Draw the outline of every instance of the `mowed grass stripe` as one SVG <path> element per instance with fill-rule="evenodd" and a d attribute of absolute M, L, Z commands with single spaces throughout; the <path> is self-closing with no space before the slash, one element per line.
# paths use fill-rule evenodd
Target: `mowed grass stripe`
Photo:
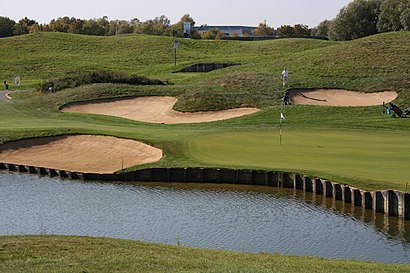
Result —
<path fill-rule="evenodd" d="M 292 129 L 284 131 L 282 138 L 282 145 L 279 144 L 279 130 L 265 130 L 234 132 L 225 132 L 203 135 L 190 139 L 188 143 L 189 155 L 197 161 L 207 164 L 223 167 L 232 167 L 255 169 L 263 169 L 286 170 L 304 173 L 334 179 L 338 182 L 344 182 L 365 189 L 381 189 L 394 188 L 404 190 L 405 184 L 410 176 L 410 170 L 408 166 L 410 158 L 409 132 L 395 132 L 394 134 L 375 132 L 337 130 L 328 131 L 324 130 L 296 130 Z"/>

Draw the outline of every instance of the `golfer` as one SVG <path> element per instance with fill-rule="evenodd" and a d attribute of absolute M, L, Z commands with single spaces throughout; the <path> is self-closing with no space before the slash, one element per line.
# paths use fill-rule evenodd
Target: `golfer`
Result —
<path fill-rule="evenodd" d="M 288 68 L 285 68 L 282 72 L 283 87 L 285 87 L 288 83 L 289 73 Z"/>

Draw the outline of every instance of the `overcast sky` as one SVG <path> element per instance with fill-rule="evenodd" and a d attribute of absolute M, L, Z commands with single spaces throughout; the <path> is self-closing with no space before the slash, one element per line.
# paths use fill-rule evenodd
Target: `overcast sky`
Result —
<path fill-rule="evenodd" d="M 198 25 L 204 24 L 213 25 L 234 25 L 255 26 L 265 20 L 269 26 L 277 28 L 282 25 L 306 24 L 310 27 L 315 27 L 322 21 L 326 19 L 333 19 L 342 7 L 346 6 L 352 0 L 256 0 L 250 1 L 240 0 L 233 1 L 221 0 L 204 0 L 200 1 L 190 0 L 151 0 L 147 1 L 137 0 L 71 0 L 67 1 L 61 0 L 0 0 L 0 16 L 7 17 L 16 21 L 26 17 L 33 19 L 40 23 L 48 23 L 53 19 L 66 16 L 84 19 L 100 18 L 107 15 L 110 20 L 121 19 L 130 20 L 137 17 L 142 22 L 165 14 L 173 23 L 177 22 L 183 15 L 189 13 Z"/>

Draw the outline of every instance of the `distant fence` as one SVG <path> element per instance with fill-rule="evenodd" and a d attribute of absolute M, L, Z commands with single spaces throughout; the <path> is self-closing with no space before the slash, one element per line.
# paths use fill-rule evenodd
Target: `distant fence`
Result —
<path fill-rule="evenodd" d="M 370 191 L 365 191 L 357 188 L 323 179 L 310 177 L 302 175 L 282 172 L 255 170 L 244 170 L 209 168 L 150 168 L 130 172 L 114 174 L 105 174 L 74 172 L 47 168 L 5 163 L 0 163 L 0 170 L 5 170 L 24 173 L 43 175 L 54 177 L 92 181 L 152 182 L 169 182 L 202 183 L 233 184 L 252 185 L 291 188 L 308 192 L 339 200 L 345 203 L 393 216 L 401 217 L 405 219 L 410 219 L 410 193 L 394 190 Z"/>

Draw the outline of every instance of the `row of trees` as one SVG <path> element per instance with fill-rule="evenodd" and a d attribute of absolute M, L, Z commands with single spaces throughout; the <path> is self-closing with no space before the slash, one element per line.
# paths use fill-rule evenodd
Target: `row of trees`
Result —
<path fill-rule="evenodd" d="M 16 22 L 6 17 L 0 17 L 0 37 L 4 37 L 39 32 L 59 32 L 88 35 L 107 36 L 121 34 L 137 33 L 154 35 L 184 37 L 183 26 L 184 22 L 191 22 L 191 31 L 190 38 L 215 39 L 221 39 L 225 34 L 217 29 L 213 29 L 201 35 L 198 34 L 194 28 L 195 22 L 189 14 L 185 14 L 177 24 L 171 24 L 170 20 L 164 15 L 147 21 L 141 22 L 137 19 L 133 19 L 129 21 L 123 20 L 113 20 L 109 21 L 107 17 L 85 20 L 72 17 L 65 17 L 54 19 L 49 24 L 40 24 L 33 20 L 26 17 Z M 255 36 L 272 37 L 276 36 L 287 37 L 305 37 L 310 36 L 310 30 L 308 26 L 299 24 L 294 26 L 284 25 L 276 29 L 270 27 L 263 21 L 253 32 L 246 35 L 251 36 Z"/>
<path fill-rule="evenodd" d="M 260 23 L 253 33 L 252 32 L 253 36 L 266 37 L 271 37 L 269 36 L 278 37 L 307 37 L 311 36 L 311 30 L 307 25 L 297 24 L 293 26 L 287 25 L 283 25 L 276 29 L 273 28 L 268 26 L 265 21 L 264 23 Z"/>
<path fill-rule="evenodd" d="M 317 27 L 312 30 L 312 35 L 328 37 L 333 40 L 351 40 L 379 33 L 394 31 L 410 31 L 410 0 L 354 0 L 345 7 L 341 9 L 335 19 L 331 20 L 326 20 L 320 23 Z"/>
<path fill-rule="evenodd" d="M 40 24 L 34 20 L 30 19 L 26 17 L 16 22 L 6 17 L 0 17 L 0 37 L 6 37 L 38 32 L 61 32 L 88 35 L 107 36 L 119 34 L 138 33 L 157 35 L 162 35 L 184 37 L 183 28 L 184 22 L 190 22 L 193 28 L 195 22 L 188 13 L 182 17 L 180 21 L 175 24 L 171 24 L 170 20 L 165 16 L 156 17 L 156 18 L 142 22 L 135 18 L 129 21 L 125 20 L 111 20 L 110 22 L 106 16 L 98 19 L 88 19 L 88 20 L 66 17 L 54 19 L 48 24 Z M 192 27 L 189 35 L 199 38 L 198 35 Z"/>
<path fill-rule="evenodd" d="M 293 26 L 284 25 L 276 29 L 268 26 L 266 22 L 260 23 L 252 33 L 248 33 L 247 36 L 280 37 L 308 37 L 313 36 L 325 37 L 335 40 L 350 40 L 384 32 L 406 30 L 410 30 L 410 0 L 354 0 L 343 8 L 333 20 L 325 20 L 312 30 L 306 25 L 298 24 Z M 137 33 L 184 37 L 183 28 L 184 22 L 191 22 L 190 38 L 215 39 L 221 39 L 225 34 L 217 29 L 213 29 L 206 33 L 199 35 L 194 28 L 195 22 L 190 15 L 186 13 L 177 24 L 171 24 L 170 20 L 164 15 L 153 19 L 142 22 L 137 19 L 127 20 L 113 20 L 109 21 L 107 17 L 86 20 L 69 17 L 60 18 L 53 20 L 48 24 L 40 24 L 26 17 L 16 22 L 6 17 L 0 17 L 0 37 L 5 37 L 43 31 L 105 36 L 118 34 Z"/>

